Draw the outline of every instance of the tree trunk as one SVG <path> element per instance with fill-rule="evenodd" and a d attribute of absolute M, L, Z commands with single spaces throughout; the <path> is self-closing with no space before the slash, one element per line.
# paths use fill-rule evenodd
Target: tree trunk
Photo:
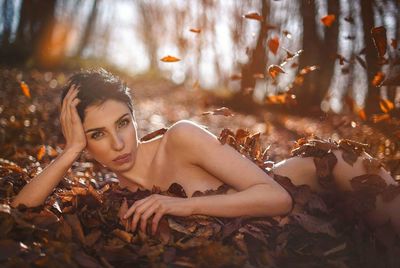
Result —
<path fill-rule="evenodd" d="M 241 72 L 242 74 L 241 85 L 241 89 L 243 90 L 249 87 L 254 88 L 255 84 L 255 79 L 252 74 L 259 73 L 265 73 L 266 69 L 267 60 L 266 51 L 266 42 L 268 28 L 268 24 L 269 2 L 267 1 L 262 1 L 262 17 L 264 20 L 261 25 L 257 41 L 255 48 L 251 51 L 251 55 L 248 64 L 244 65 Z"/>
<path fill-rule="evenodd" d="M 335 67 L 336 63 L 336 57 L 338 49 L 338 41 L 339 22 L 337 18 L 336 21 L 329 27 L 325 27 L 325 37 L 319 51 L 318 64 L 320 68 L 317 80 L 316 82 L 317 86 L 314 98 L 312 98 L 313 102 L 310 104 L 313 106 L 320 106 L 321 102 L 326 95 L 329 89 L 334 72 Z M 340 11 L 340 5 L 339 0 L 328 0 L 328 14 L 334 14 L 338 18 Z"/>
<path fill-rule="evenodd" d="M 362 1 L 361 8 L 361 13 L 363 24 L 364 40 L 365 50 L 366 54 L 365 54 L 367 66 L 368 87 L 368 91 L 365 104 L 365 110 L 368 115 L 380 112 L 379 105 L 380 91 L 376 87 L 372 85 L 371 81 L 373 80 L 374 76 L 379 69 L 378 66 L 378 61 L 377 52 L 374 46 L 373 41 L 371 34 L 371 30 L 374 26 L 374 15 L 373 8 L 374 0 L 366 0 Z"/>
<path fill-rule="evenodd" d="M 94 27 L 96 20 L 98 12 L 98 5 L 99 1 L 95 0 L 93 0 L 93 2 L 90 14 L 84 31 L 78 47 L 76 52 L 76 56 L 78 57 L 82 56 L 83 52 L 83 50 L 87 47 L 88 43 L 91 38 L 92 34 L 94 31 Z"/>
<path fill-rule="evenodd" d="M 300 6 L 300 10 L 303 20 L 303 43 L 302 47 L 304 51 L 299 60 L 299 69 L 313 65 L 320 65 L 321 51 L 321 42 L 318 36 L 316 21 L 316 9 L 314 1 L 305 0 L 301 0 Z M 297 98 L 299 105 L 307 107 L 320 101 L 317 92 L 319 90 L 317 82 L 321 74 L 321 70 L 317 70 L 304 76 L 303 84 L 293 89 L 293 91 Z M 322 62 L 329 61 L 324 57 Z"/>

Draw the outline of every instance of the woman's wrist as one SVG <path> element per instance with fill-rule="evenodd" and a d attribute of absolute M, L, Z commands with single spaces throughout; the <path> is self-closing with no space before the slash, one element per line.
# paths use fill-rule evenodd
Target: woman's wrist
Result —
<path fill-rule="evenodd" d="M 66 146 L 61 154 L 61 155 L 65 156 L 69 156 L 70 157 L 74 160 L 75 160 L 79 157 L 83 150 L 83 148 L 81 149 L 80 147 L 74 146 Z"/>

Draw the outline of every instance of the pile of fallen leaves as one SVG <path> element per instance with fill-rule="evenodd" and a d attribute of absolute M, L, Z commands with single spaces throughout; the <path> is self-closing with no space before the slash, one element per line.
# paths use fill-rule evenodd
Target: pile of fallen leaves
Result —
<path fill-rule="evenodd" d="M 250 218 L 246 217 L 226 218 L 195 215 L 188 217 L 164 216 L 154 237 L 138 230 L 132 233 L 127 231 L 127 220 L 122 219 L 122 215 L 134 202 L 154 193 L 187 198 L 182 187 L 174 182 L 165 193 L 157 189 L 133 192 L 120 188 L 114 177 L 98 178 L 94 164 L 80 161 L 59 184 L 43 205 L 33 208 L 27 208 L 21 204 L 18 208 L 9 207 L 9 202 L 30 179 L 34 173 L 27 162 L 25 168 L 4 159 L 0 161 L 0 191 L 3 202 L 0 206 L 0 266 L 6 267 L 126 267 L 133 265 L 143 267 L 264 267 L 399 267 L 400 262 L 397 256 L 400 252 L 399 240 L 388 225 L 374 231 L 369 229 L 359 216 L 348 213 L 358 211 L 342 204 L 348 200 L 334 195 L 321 196 L 315 193 L 306 185 L 294 186 L 288 178 L 275 175 L 274 178 L 290 192 L 295 202 L 292 212 L 288 216 L 276 217 Z M 342 148 L 346 161 L 355 161 L 361 151 L 360 144 L 343 141 L 338 143 L 301 139 L 293 151 L 293 155 L 313 156 L 320 182 L 330 187 L 332 169 L 335 163 L 330 149 Z M 268 173 L 267 149 L 263 150 L 258 136 L 240 129 L 236 133 L 226 128 L 219 137 L 222 144 L 226 142 L 257 164 L 266 163 L 264 170 Z M 353 182 L 361 194 L 369 193 L 375 195 L 386 191 L 376 183 L 377 177 L 361 180 L 354 178 Z M 196 196 L 218 194 L 225 194 L 230 186 L 222 185 L 218 189 L 195 193 Z M 164 133 L 165 128 L 143 138 L 147 139 Z M 365 163 L 371 169 L 377 168 L 377 162 Z"/>

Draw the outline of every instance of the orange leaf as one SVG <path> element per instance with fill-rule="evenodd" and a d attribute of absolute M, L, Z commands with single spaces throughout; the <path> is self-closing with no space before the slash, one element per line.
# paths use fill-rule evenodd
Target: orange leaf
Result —
<path fill-rule="evenodd" d="M 273 95 L 268 96 L 265 98 L 265 102 L 271 104 L 280 104 L 291 103 L 295 103 L 296 99 L 296 97 L 294 94 L 284 93 L 283 94 Z"/>
<path fill-rule="evenodd" d="M 273 79 L 275 79 L 279 73 L 286 73 L 282 67 L 278 65 L 270 65 L 268 68 L 268 72 Z"/>
<path fill-rule="evenodd" d="M 382 121 L 385 121 L 390 119 L 390 115 L 388 114 L 375 114 L 371 116 L 371 121 L 374 123 L 378 123 Z"/>
<path fill-rule="evenodd" d="M 166 62 L 175 62 L 180 61 L 180 59 L 176 57 L 168 55 L 164 57 L 161 59 L 161 61 Z"/>
<path fill-rule="evenodd" d="M 242 79 L 242 75 L 239 73 L 240 74 L 235 74 L 231 75 L 230 79 L 233 80 L 238 80 Z"/>
<path fill-rule="evenodd" d="M 304 67 L 303 69 L 301 69 L 299 73 L 301 74 L 299 75 L 304 75 L 309 73 L 315 70 L 319 69 L 319 66 L 315 65 L 311 66 Z"/>
<path fill-rule="evenodd" d="M 31 96 L 29 88 L 27 84 L 23 81 L 21 83 L 20 81 L 20 86 L 22 90 L 24 95 L 29 98 L 31 98 Z"/>
<path fill-rule="evenodd" d="M 201 33 L 201 29 L 193 28 L 191 28 L 190 31 L 194 33 Z"/>
<path fill-rule="evenodd" d="M 329 14 L 321 18 L 321 21 L 325 26 L 330 27 L 333 23 L 335 21 L 336 17 L 334 14 Z"/>
<path fill-rule="evenodd" d="M 358 115 L 360 118 L 361 119 L 364 121 L 368 120 L 367 119 L 365 111 L 362 107 L 361 109 L 358 110 Z"/>
<path fill-rule="evenodd" d="M 40 161 L 44 156 L 46 152 L 46 148 L 45 145 L 42 145 L 39 150 L 37 154 L 37 159 Z"/>
<path fill-rule="evenodd" d="M 279 38 L 277 37 L 275 37 L 271 39 L 268 42 L 268 46 L 271 52 L 275 55 L 276 55 L 279 47 Z"/>
<path fill-rule="evenodd" d="M 394 109 L 394 103 L 389 100 L 385 99 L 381 99 L 380 102 L 380 106 L 381 110 L 385 113 L 387 113 L 392 110 Z"/>
<path fill-rule="evenodd" d="M 380 87 L 385 78 L 385 74 L 383 72 L 379 71 L 375 74 L 375 75 L 372 81 L 372 84 L 376 87 Z"/>
<path fill-rule="evenodd" d="M 256 12 L 252 12 L 254 13 L 249 13 L 243 16 L 246 17 L 244 18 L 251 19 L 261 21 L 263 21 L 263 17 Z"/>

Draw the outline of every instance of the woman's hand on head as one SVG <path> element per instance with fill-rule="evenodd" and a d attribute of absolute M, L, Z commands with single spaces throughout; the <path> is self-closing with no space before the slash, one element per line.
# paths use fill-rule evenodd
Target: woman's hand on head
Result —
<path fill-rule="evenodd" d="M 62 132 L 65 138 L 66 142 L 65 150 L 69 149 L 73 149 L 78 151 L 82 151 L 86 146 L 87 142 L 82 123 L 77 111 L 76 107 L 80 101 L 77 96 L 79 89 L 77 85 L 72 85 L 70 88 L 63 101 L 61 109 L 60 122 L 61 122 Z"/>
<path fill-rule="evenodd" d="M 128 219 L 131 215 L 132 217 L 131 225 L 129 226 L 127 231 L 135 231 L 140 219 L 140 227 L 142 232 L 145 233 L 146 231 L 146 225 L 149 218 L 154 215 L 152 222 L 152 226 L 151 230 L 153 235 L 156 233 L 158 226 L 159 221 L 161 220 L 162 216 L 167 214 L 171 215 L 180 216 L 188 216 L 192 215 L 193 209 L 188 201 L 188 198 L 184 198 L 174 197 L 156 194 L 153 194 L 145 198 L 137 201 L 128 209 L 124 216 L 124 219 Z"/>

